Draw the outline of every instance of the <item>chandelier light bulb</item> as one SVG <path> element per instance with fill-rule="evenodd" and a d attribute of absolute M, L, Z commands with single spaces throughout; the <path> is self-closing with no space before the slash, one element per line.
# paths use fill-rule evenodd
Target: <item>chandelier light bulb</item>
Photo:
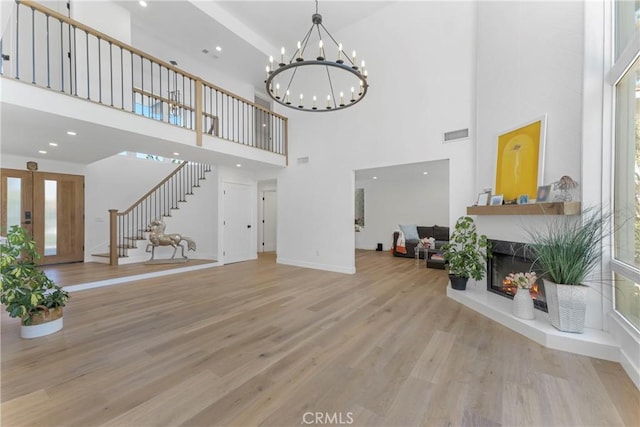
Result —
<path fill-rule="evenodd" d="M 303 94 L 301 93 L 300 95 L 299 108 L 303 108 Z"/>
<path fill-rule="evenodd" d="M 286 52 L 284 47 L 282 47 L 281 50 L 281 58 L 279 66 L 281 66 L 281 67 L 285 65 L 285 52 Z"/>
<path fill-rule="evenodd" d="M 285 102 L 288 105 L 292 104 L 291 103 L 289 98 L 290 96 L 290 91 L 288 90 L 286 91 Z"/>
<path fill-rule="evenodd" d="M 323 40 L 320 40 L 319 43 L 319 54 L 317 58 L 317 60 L 321 61 L 324 60 L 323 44 Z"/>
<path fill-rule="evenodd" d="M 269 67 L 267 64 L 266 69 L 267 78 L 269 77 L 270 71 Z"/>
<path fill-rule="evenodd" d="M 343 47 L 341 43 L 339 43 L 338 46 L 338 51 L 337 60 L 336 62 L 340 64 L 341 64 L 345 61 L 342 60 L 342 53 Z"/>
<path fill-rule="evenodd" d="M 299 40 L 297 43 L 297 49 L 298 57 L 297 55 L 296 61 L 300 62 L 303 61 L 302 54 L 302 50 L 301 43 Z"/>
<path fill-rule="evenodd" d="M 276 89 L 275 94 L 277 99 L 280 99 L 279 94 L 280 85 L 278 82 L 276 85 Z"/>
<path fill-rule="evenodd" d="M 354 49 L 352 52 L 352 62 L 355 66 L 356 58 L 356 52 Z"/>
<path fill-rule="evenodd" d="M 349 101 L 354 102 L 355 100 L 355 88 L 353 87 L 351 87 L 351 100 Z"/>
<path fill-rule="evenodd" d="M 273 71 L 274 68 L 273 65 L 274 60 L 273 56 L 270 56 L 269 59 L 269 65 L 270 71 Z"/>
<path fill-rule="evenodd" d="M 317 109 L 316 103 L 317 99 L 317 98 L 314 94 L 313 99 L 312 109 L 315 109 L 313 110 Z"/>
<path fill-rule="evenodd" d="M 327 109 L 330 109 L 331 107 L 331 99 L 330 95 L 327 95 Z"/>

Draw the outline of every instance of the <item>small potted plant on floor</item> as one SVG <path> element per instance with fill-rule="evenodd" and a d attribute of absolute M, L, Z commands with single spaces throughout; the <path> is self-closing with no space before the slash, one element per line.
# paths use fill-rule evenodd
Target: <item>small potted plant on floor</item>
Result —
<path fill-rule="evenodd" d="M 1 278 L 0 289 L 0 302 L 5 305 L 7 311 L 11 317 L 21 318 L 21 337 L 26 338 L 34 338 L 50 334 L 63 328 L 62 310 L 69 298 L 67 292 L 53 282 L 36 263 L 40 256 L 37 251 L 35 242 L 24 228 L 17 226 L 11 226 L 5 241 L 1 244 L 0 271 Z"/>
<path fill-rule="evenodd" d="M 465 290 L 467 282 L 470 277 L 476 280 L 481 280 L 484 276 L 486 269 L 486 264 L 487 260 L 490 255 L 488 242 L 486 235 L 478 235 L 476 226 L 472 218 L 468 216 L 463 216 L 458 219 L 453 232 L 448 243 L 443 246 L 444 253 L 443 254 L 451 283 L 452 288 L 458 290 Z"/>
<path fill-rule="evenodd" d="M 546 227 L 541 230 L 529 230 L 530 243 L 529 247 L 534 256 L 534 266 L 542 271 L 550 323 L 560 331 L 579 333 L 583 333 L 586 314 L 587 286 L 584 282 L 600 263 L 603 239 L 607 234 L 606 227 L 610 216 L 599 209 L 586 209 L 579 218 L 566 216 L 548 221 Z"/>

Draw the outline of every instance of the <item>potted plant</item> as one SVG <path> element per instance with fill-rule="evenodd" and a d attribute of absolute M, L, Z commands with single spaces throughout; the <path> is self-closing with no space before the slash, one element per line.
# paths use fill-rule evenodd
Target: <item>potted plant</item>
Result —
<path fill-rule="evenodd" d="M 586 313 L 587 286 L 583 283 L 600 262 L 602 241 L 606 234 L 605 230 L 609 216 L 598 209 L 586 209 L 581 218 L 564 216 L 548 222 L 542 230 L 528 232 L 531 242 L 528 246 L 533 254 L 534 264 L 542 273 L 547 301 L 549 317 L 552 325 L 561 331 L 579 333 L 583 333 Z"/>
<path fill-rule="evenodd" d="M 488 242 L 486 235 L 478 235 L 475 223 L 471 217 L 467 216 L 458 218 L 448 244 L 443 245 L 443 254 L 451 283 L 452 288 L 458 290 L 465 290 L 467 282 L 470 277 L 476 280 L 481 280 L 484 276 L 486 269 L 486 264 L 487 260 L 490 255 Z"/>
<path fill-rule="evenodd" d="M 67 292 L 53 282 L 36 263 L 40 256 L 37 251 L 35 242 L 24 228 L 17 226 L 11 226 L 5 241 L 1 244 L 0 271 L 1 278 L 0 287 L 0 302 L 5 305 L 7 311 L 11 317 L 21 318 L 21 337 L 26 338 L 33 338 L 50 334 L 62 329 L 63 323 L 62 315 L 64 306 L 69 298 Z"/>

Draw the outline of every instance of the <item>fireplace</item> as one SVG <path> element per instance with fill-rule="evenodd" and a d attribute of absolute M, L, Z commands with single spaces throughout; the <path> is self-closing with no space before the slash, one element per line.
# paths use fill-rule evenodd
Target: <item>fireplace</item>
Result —
<path fill-rule="evenodd" d="M 516 288 L 510 285 L 506 277 L 509 273 L 526 272 L 531 270 L 532 262 L 531 256 L 524 243 L 495 240 L 489 240 L 492 251 L 492 256 L 487 263 L 487 290 L 505 297 L 512 299 L 516 292 Z M 534 305 L 536 309 L 547 312 L 547 307 L 543 282 L 539 278 L 530 291 L 534 300 Z M 539 270 L 533 269 L 540 278 L 541 274 Z"/>

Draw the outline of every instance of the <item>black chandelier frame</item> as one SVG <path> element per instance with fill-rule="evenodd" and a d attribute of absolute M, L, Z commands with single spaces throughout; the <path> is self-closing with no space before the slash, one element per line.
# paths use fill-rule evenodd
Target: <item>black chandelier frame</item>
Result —
<path fill-rule="evenodd" d="M 275 101 L 281 105 L 301 111 L 316 112 L 323 112 L 336 111 L 353 106 L 364 98 L 368 90 L 367 73 L 356 64 L 354 60 L 341 49 L 339 44 L 322 23 L 322 16 L 318 12 L 317 0 L 316 3 L 316 12 L 312 16 L 312 25 L 308 31 L 297 49 L 291 57 L 288 63 L 284 63 L 284 54 L 277 68 L 273 68 L 273 60 L 267 67 L 267 78 L 265 82 L 268 95 Z M 311 107 L 304 105 L 302 101 L 291 100 L 291 96 L 287 95 L 298 71 L 303 67 L 310 66 L 325 66 L 331 98 L 325 107 L 318 106 L 321 100 L 316 100 Z M 319 40 L 324 44 L 321 29 L 325 32 L 329 39 L 333 42 L 339 57 L 334 61 L 325 59 L 326 47 L 319 47 L 319 54 L 316 59 L 304 59 L 304 53 L 315 27 L 317 31 Z M 347 93 L 347 100 L 344 96 L 337 98 L 330 72 L 328 67 L 336 68 L 342 71 L 350 73 L 358 79 L 359 83 L 357 92 Z M 274 88 L 274 79 L 283 73 L 293 69 L 291 76 L 282 92 Z M 343 58 L 349 63 L 347 64 Z"/>

